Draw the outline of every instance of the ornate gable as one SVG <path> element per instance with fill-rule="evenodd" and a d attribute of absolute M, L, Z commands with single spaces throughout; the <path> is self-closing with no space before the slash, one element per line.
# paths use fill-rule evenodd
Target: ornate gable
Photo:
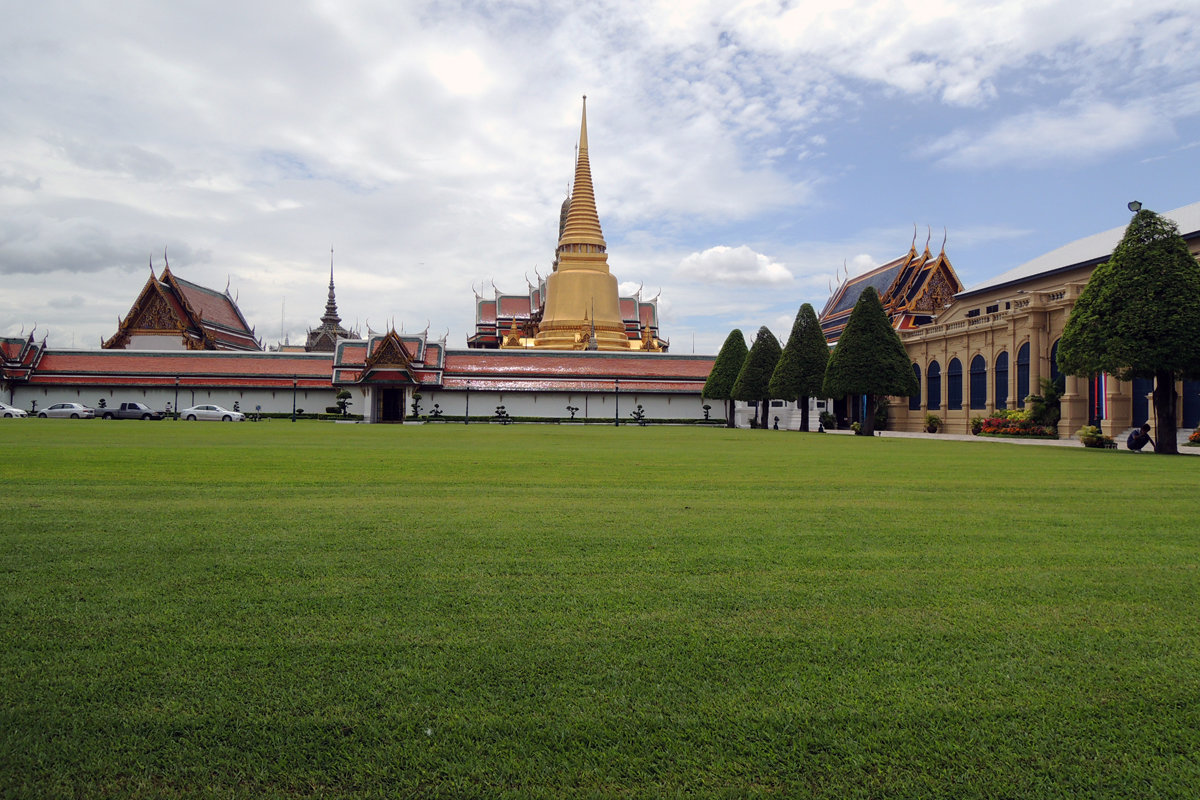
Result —
<path fill-rule="evenodd" d="M 102 349 L 124 349 L 133 335 L 146 333 L 153 334 L 169 333 L 179 335 L 185 340 L 188 322 L 184 315 L 187 311 L 170 300 L 159 279 L 152 273 L 123 321 L 119 321 L 117 332 L 109 339 L 101 344 Z"/>
<path fill-rule="evenodd" d="M 416 384 L 417 381 L 412 369 L 412 357 L 405 346 L 398 333 L 393 329 L 377 342 L 365 360 L 362 371 L 363 379 L 374 372 L 401 372 Z"/>
<path fill-rule="evenodd" d="M 952 272 L 948 275 L 945 269 L 937 269 L 925 282 L 924 288 L 910 306 L 911 310 L 933 314 L 937 313 L 950 303 L 957 292 L 962 290 L 962 286 Z"/>
<path fill-rule="evenodd" d="M 137 315 L 129 325 L 130 328 L 141 331 L 178 331 L 180 326 L 180 320 L 165 298 L 156 291 L 148 296 L 137 311 Z"/>

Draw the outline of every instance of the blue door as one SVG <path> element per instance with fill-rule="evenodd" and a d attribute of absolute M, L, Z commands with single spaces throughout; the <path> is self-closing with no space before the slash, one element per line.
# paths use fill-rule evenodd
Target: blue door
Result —
<path fill-rule="evenodd" d="M 1015 400 L 1017 408 L 1025 408 L 1025 399 L 1030 393 L 1030 347 L 1028 341 L 1019 348 L 1017 355 L 1017 396 Z"/>
<path fill-rule="evenodd" d="M 1200 426 L 1200 381 L 1183 381 L 1182 408 L 1182 427 L 1190 429 Z"/>
<path fill-rule="evenodd" d="M 994 378 L 995 382 L 994 403 L 996 409 L 1004 409 L 1007 407 L 1008 395 L 1008 385 L 1009 365 L 1008 352 L 1000 352 L 996 359 L 995 373 Z"/>
<path fill-rule="evenodd" d="M 1153 379 L 1145 378 L 1134 378 L 1132 382 L 1132 419 L 1130 424 L 1134 427 L 1138 427 L 1148 421 L 1150 402 L 1147 397 L 1153 390 Z"/>

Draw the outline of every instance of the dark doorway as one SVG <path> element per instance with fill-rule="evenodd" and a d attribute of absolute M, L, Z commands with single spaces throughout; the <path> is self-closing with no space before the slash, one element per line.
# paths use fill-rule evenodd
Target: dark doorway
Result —
<path fill-rule="evenodd" d="M 1200 426 L 1200 381 L 1183 381 L 1182 406 L 1182 425 L 1184 429 Z"/>
<path fill-rule="evenodd" d="M 381 394 L 380 422 L 404 422 L 404 401 L 405 393 L 403 388 L 383 388 Z"/>

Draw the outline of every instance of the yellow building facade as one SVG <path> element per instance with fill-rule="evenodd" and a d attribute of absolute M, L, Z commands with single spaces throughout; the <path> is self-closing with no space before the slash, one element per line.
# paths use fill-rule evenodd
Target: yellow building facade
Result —
<path fill-rule="evenodd" d="M 1056 364 L 1057 344 L 1080 293 L 1097 265 L 1106 261 L 1124 233 L 1123 226 L 1073 242 L 975 287 L 959 293 L 925 325 L 899 332 L 921 386 L 918 396 L 889 399 L 888 428 L 903 431 L 922 431 L 928 413 L 940 416 L 946 433 L 969 433 L 972 417 L 986 417 L 997 409 L 1022 407 L 1025 396 L 1040 393 L 1041 379 L 1060 377 Z M 1152 419 L 1151 381 L 1120 381 L 1111 376 L 1076 377 L 1063 375 L 1065 391 L 1061 403 L 1060 437 L 1071 437 L 1082 425 L 1097 424 L 1110 436 Z M 1163 214 L 1176 222 L 1192 253 L 1200 259 L 1200 202 Z M 1200 382 L 1179 382 L 1178 423 L 1183 431 L 1200 424 Z"/>

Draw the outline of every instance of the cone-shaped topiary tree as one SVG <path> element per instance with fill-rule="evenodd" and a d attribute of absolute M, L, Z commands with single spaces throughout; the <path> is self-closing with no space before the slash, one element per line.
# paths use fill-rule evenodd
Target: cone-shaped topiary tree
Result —
<path fill-rule="evenodd" d="M 875 288 L 868 286 L 859 298 L 829 358 L 822 391 L 831 398 L 853 394 L 866 395 L 868 412 L 861 424 L 860 435 L 872 435 L 874 431 L 874 412 L 877 398 L 883 396 L 911 396 L 918 390 L 908 355 L 884 311 Z"/>
<path fill-rule="evenodd" d="M 1109 260 L 1095 268 L 1068 319 L 1058 346 L 1058 368 L 1069 375 L 1090 376 L 1104 371 L 1126 381 L 1136 377 L 1154 378 L 1153 400 L 1156 420 L 1155 451 L 1178 454 L 1175 380 L 1200 375 L 1200 267 L 1174 223 L 1149 210 L 1137 211 Z"/>
<path fill-rule="evenodd" d="M 769 383 L 769 393 L 772 398 L 791 400 L 796 400 L 801 410 L 801 431 L 809 431 L 809 397 L 820 395 L 829 356 L 829 349 L 814 309 L 810 304 L 806 303 L 799 308 L 790 334 Z"/>
<path fill-rule="evenodd" d="M 733 402 L 733 386 L 748 354 L 748 350 L 743 333 L 738 329 L 734 329 L 727 337 L 715 360 L 702 392 L 702 398 L 719 399 L 725 401 L 727 427 L 734 428 Z"/>
<path fill-rule="evenodd" d="M 748 402 L 757 401 L 761 415 L 760 427 L 766 428 L 770 397 L 769 386 L 770 380 L 781 354 L 781 347 L 777 339 L 764 325 L 759 329 L 754 342 L 734 383 L 732 395 L 734 399 Z"/>

